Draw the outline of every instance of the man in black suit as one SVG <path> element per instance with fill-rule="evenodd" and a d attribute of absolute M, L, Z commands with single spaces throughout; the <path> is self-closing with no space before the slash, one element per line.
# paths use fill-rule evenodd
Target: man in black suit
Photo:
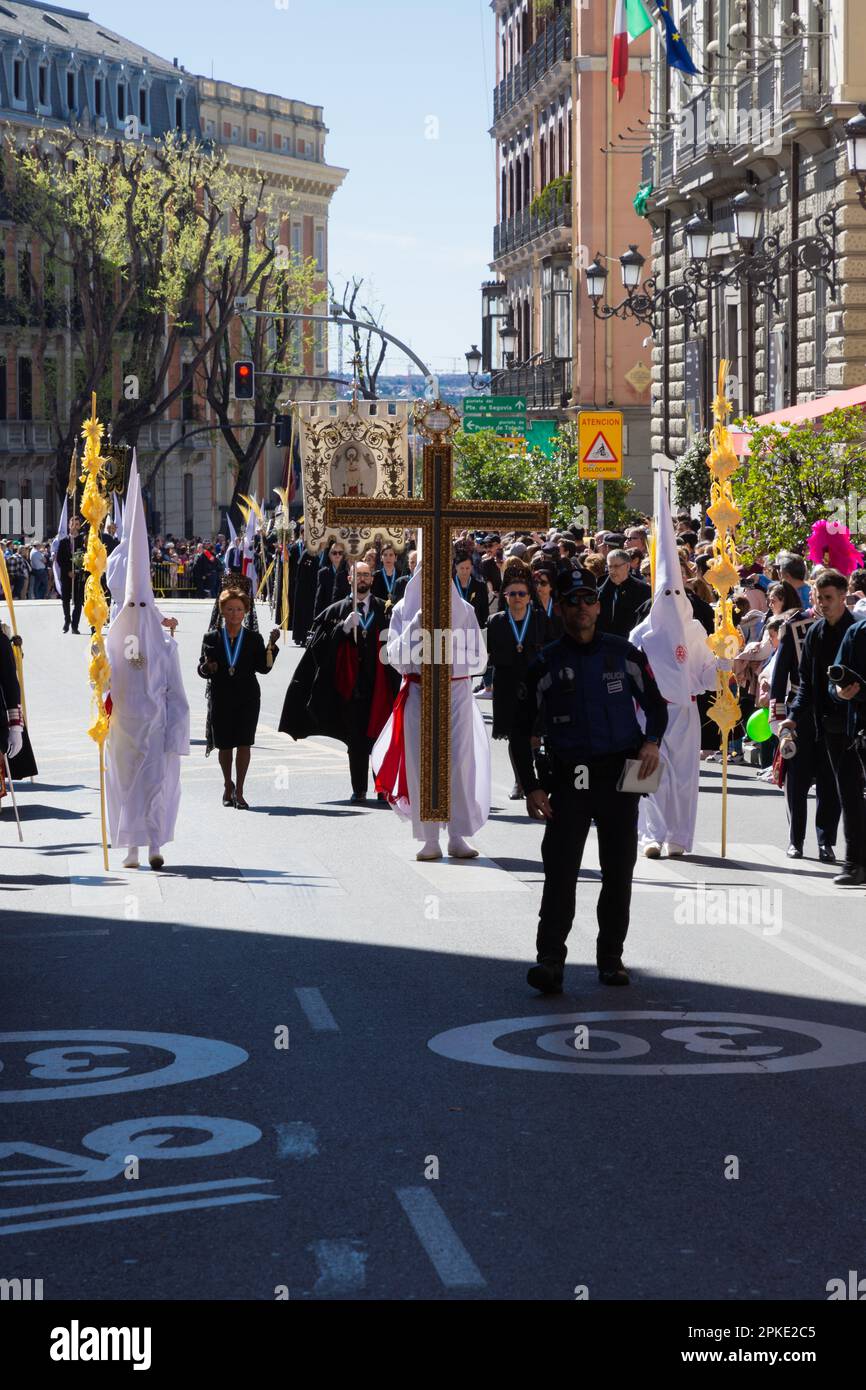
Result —
<path fill-rule="evenodd" d="M 56 558 L 61 578 L 61 595 L 64 618 L 64 633 L 69 632 L 71 626 L 72 633 L 79 634 L 79 624 L 83 603 L 87 574 L 83 567 L 83 556 L 87 543 L 81 532 L 81 519 L 77 516 L 70 519 L 67 535 L 59 541 Z"/>
<path fill-rule="evenodd" d="M 627 639 L 638 620 L 636 615 L 641 606 L 652 599 L 651 587 L 634 575 L 627 552 L 621 549 L 609 551 L 607 558 L 608 576 L 599 589 L 600 612 L 598 627 L 599 631 Z"/>
<path fill-rule="evenodd" d="M 287 692 L 279 728 L 297 740 L 315 733 L 335 738 L 347 745 L 352 789 L 352 803 L 365 803 L 367 798 L 370 754 L 373 744 L 390 716 L 399 683 L 399 675 L 380 660 L 380 634 L 388 628 L 389 616 L 382 601 L 371 595 L 372 573 L 368 564 L 356 563 L 357 612 L 351 595 L 329 606 L 314 620 L 307 648 Z"/>

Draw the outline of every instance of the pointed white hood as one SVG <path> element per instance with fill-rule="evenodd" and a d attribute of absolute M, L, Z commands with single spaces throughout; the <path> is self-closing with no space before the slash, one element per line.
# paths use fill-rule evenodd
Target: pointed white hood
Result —
<path fill-rule="evenodd" d="M 112 597 L 112 609 L 116 613 L 125 599 L 129 543 L 129 531 L 126 525 L 126 515 L 133 516 L 135 508 L 140 502 L 140 482 L 137 466 L 137 455 L 134 450 L 127 488 L 126 506 L 122 516 L 120 543 L 108 558 L 106 570 L 106 582 Z"/>
<path fill-rule="evenodd" d="M 656 475 L 655 519 L 654 526 L 655 565 L 655 583 L 652 607 L 647 618 L 633 630 L 629 639 L 644 651 L 661 692 L 667 701 L 678 705 L 690 703 L 692 691 L 692 677 L 690 671 L 690 647 L 696 637 L 690 625 L 695 622 L 685 589 L 668 497 L 661 470 Z M 700 628 L 702 640 L 706 636 Z"/>

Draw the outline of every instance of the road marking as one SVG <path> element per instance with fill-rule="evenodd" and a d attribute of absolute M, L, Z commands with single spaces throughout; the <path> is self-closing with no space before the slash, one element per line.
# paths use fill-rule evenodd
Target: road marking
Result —
<path fill-rule="evenodd" d="M 866 996 L 866 981 L 860 981 L 855 977 L 825 962 L 810 952 L 801 949 L 783 938 L 788 933 L 803 936 L 802 930 L 783 922 L 780 932 L 770 932 L 764 927 L 752 927 L 748 924 L 736 923 L 740 930 L 744 930 L 757 939 L 762 940 L 812 968 L 837 983 L 841 983 L 857 993 Z M 819 940 L 822 947 L 827 948 L 827 943 Z"/>
<path fill-rule="evenodd" d="M 772 872 L 757 870 L 766 877 L 773 877 L 778 886 L 790 887 L 808 896 L 826 899 L 833 875 L 807 874 L 793 867 L 794 861 L 789 860 L 783 851 L 772 845 L 753 845 L 740 843 L 728 845 L 728 860 L 719 860 L 720 866 L 735 868 L 740 864 L 748 865 L 763 864 Z M 718 855 L 718 846 L 711 846 L 702 842 L 703 847 Z M 785 876 L 780 884 L 778 877 L 779 873 Z"/>
<path fill-rule="evenodd" d="M 176 1196 L 222 1189 L 266 1185 L 273 1180 L 258 1178 L 231 1178 L 229 1179 L 208 1181 L 119 1193 L 9 1208 L 0 1208 L 0 1217 L 37 1214 L 44 1212 L 86 1208 L 111 1204 L 140 1201 L 165 1195 Z"/>
<path fill-rule="evenodd" d="M 346 1294 L 363 1290 L 365 1286 L 367 1251 L 361 1241 L 348 1239 L 318 1241 L 307 1247 L 314 1255 L 319 1267 L 319 1274 L 313 1292 L 319 1294 Z"/>
<path fill-rule="evenodd" d="M 396 1195 L 417 1236 L 428 1255 L 443 1285 L 449 1288 L 486 1288 L 486 1282 L 430 1189 L 415 1187 L 398 1189 Z"/>
<path fill-rule="evenodd" d="M 339 1027 L 323 997 L 320 989 L 316 987 L 303 987 L 294 989 L 298 1001 L 312 1027 L 316 1031 L 340 1031 Z"/>
<path fill-rule="evenodd" d="M 0 1227 L 0 1236 L 23 1232 L 137 1218 L 164 1213 L 218 1206 L 225 1206 L 257 1201 L 279 1200 L 276 1194 L 245 1193 L 234 1195 L 177 1202 L 169 1202 L 121 1211 L 110 1210 L 69 1217 L 19 1223 Z"/>
<path fill-rule="evenodd" d="M 110 929 L 89 929 L 62 931 L 32 932 L 0 935 L 0 944 L 5 941 L 22 941 L 26 940 L 35 941 L 59 938 L 88 937 L 101 937 L 110 935 Z"/>
<path fill-rule="evenodd" d="M 313 1126 L 306 1122 L 297 1121 L 276 1125 L 278 1154 L 280 1158 L 306 1159 L 318 1155 L 317 1132 Z"/>

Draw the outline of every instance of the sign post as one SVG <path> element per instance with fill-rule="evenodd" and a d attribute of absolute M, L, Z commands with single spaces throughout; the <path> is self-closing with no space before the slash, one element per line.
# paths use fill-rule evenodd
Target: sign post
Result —
<path fill-rule="evenodd" d="M 525 436 L 527 432 L 526 407 L 526 397 L 484 396 L 464 398 L 462 428 L 468 434 L 490 430 L 507 437 Z"/>

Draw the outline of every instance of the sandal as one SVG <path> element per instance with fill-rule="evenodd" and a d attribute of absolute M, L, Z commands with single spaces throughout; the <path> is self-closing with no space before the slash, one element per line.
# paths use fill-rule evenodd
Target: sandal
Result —
<path fill-rule="evenodd" d="M 224 790 L 222 801 L 222 805 L 225 807 L 231 807 L 234 805 L 235 793 L 235 788 L 234 783 L 230 783 Z"/>

